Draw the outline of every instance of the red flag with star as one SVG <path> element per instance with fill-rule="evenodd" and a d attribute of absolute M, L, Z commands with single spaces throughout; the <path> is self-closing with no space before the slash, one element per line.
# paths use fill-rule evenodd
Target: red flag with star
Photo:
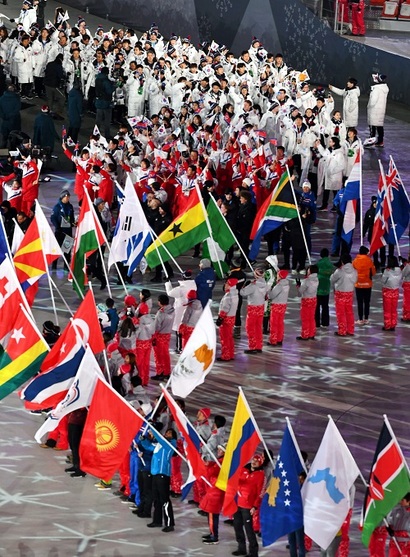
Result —
<path fill-rule="evenodd" d="M 33 320 L 22 304 L 21 304 L 5 350 L 0 358 L 0 399 L 2 399 L 24 383 L 37 371 L 49 349 L 47 344 L 38 330 Z"/>
<path fill-rule="evenodd" d="M 4 261 L 0 264 L 0 355 L 6 346 L 14 323 L 12 319 L 16 319 L 20 310 L 20 304 L 25 305 L 26 309 L 30 309 L 28 305 L 18 280 L 13 266 L 10 259 L 7 256 Z"/>

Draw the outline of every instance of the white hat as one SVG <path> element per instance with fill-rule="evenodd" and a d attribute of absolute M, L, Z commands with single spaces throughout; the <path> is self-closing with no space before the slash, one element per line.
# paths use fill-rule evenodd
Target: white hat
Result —
<path fill-rule="evenodd" d="M 311 184 L 308 180 L 304 180 L 304 182 L 302 184 L 302 188 L 305 187 L 309 187 L 307 188 L 311 189 Z"/>
<path fill-rule="evenodd" d="M 250 186 L 252 182 L 250 178 L 244 178 L 242 181 L 242 183 L 249 187 L 250 187 Z"/>

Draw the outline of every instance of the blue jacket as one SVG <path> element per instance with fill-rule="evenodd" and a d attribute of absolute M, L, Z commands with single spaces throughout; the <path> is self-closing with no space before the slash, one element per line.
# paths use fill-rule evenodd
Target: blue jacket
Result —
<path fill-rule="evenodd" d="M 142 456 L 143 462 L 141 460 L 139 469 L 143 471 L 151 471 L 152 456 L 156 446 L 153 442 L 146 438 L 140 438 L 138 442 L 138 447 L 139 451 L 143 453 Z"/>
<path fill-rule="evenodd" d="M 98 109 L 106 109 L 112 107 L 112 95 L 114 91 L 115 87 L 114 82 L 110 81 L 107 74 L 100 73 L 96 76 L 95 83 L 95 92 L 96 96 L 95 103 L 95 107 Z"/>
<path fill-rule="evenodd" d="M 174 450 L 158 435 L 155 430 L 151 430 L 157 441 L 154 450 L 152 457 L 151 466 L 151 474 L 156 475 L 163 474 L 161 475 L 171 476 L 171 458 L 174 454 Z M 176 440 L 170 438 L 169 443 L 176 449 Z"/>
<path fill-rule="evenodd" d="M 202 269 L 198 275 L 195 279 L 195 282 L 197 286 L 197 298 L 201 303 L 204 309 L 211 298 L 213 289 L 215 285 L 216 279 L 216 273 L 212 267 L 207 267 L 209 268 Z"/>

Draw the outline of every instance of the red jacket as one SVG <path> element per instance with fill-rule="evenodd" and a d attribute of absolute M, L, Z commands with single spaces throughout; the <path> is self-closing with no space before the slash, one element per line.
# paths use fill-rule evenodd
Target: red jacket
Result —
<path fill-rule="evenodd" d="M 258 508 L 261 492 L 263 488 L 265 478 L 263 469 L 258 469 L 252 471 L 249 464 L 243 468 L 239 479 L 238 490 L 238 498 L 237 503 L 238 507 L 247 509 Z"/>
<path fill-rule="evenodd" d="M 213 461 L 209 461 L 206 468 L 207 470 L 206 478 L 212 485 L 211 487 L 206 484 L 205 483 L 206 493 L 200 502 L 200 508 L 207 513 L 216 514 L 221 513 L 224 500 L 225 492 L 216 487 L 215 484 L 219 474 L 220 470 L 219 466 Z"/>

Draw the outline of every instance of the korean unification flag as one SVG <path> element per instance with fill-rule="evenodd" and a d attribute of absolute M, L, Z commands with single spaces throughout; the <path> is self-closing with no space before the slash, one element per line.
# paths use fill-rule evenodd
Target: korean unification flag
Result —
<path fill-rule="evenodd" d="M 339 531 L 348 513 L 350 506 L 350 499 L 349 492 L 360 472 L 354 459 L 335 424 L 330 416 L 329 422 L 317 453 L 302 489 L 302 497 L 304 509 L 304 532 L 323 549 L 327 549 Z"/>

